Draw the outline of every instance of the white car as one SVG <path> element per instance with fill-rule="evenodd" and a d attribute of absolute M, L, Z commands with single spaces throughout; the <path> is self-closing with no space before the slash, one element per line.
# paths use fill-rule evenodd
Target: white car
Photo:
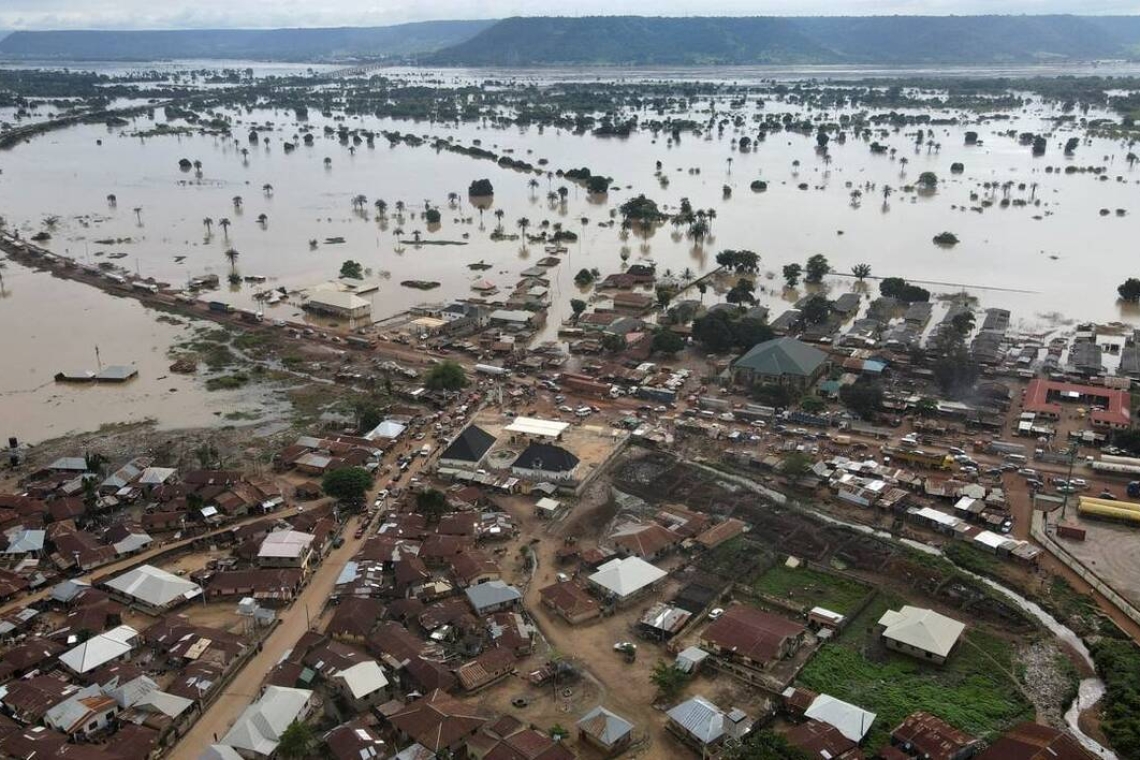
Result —
<path fill-rule="evenodd" d="M 714 621 L 724 614 L 725 610 L 722 608 L 715 608 L 709 612 L 708 617 L 709 621 Z"/>
<path fill-rule="evenodd" d="M 614 651 L 619 651 L 636 650 L 638 646 L 634 643 L 630 642 L 616 642 L 613 647 Z"/>

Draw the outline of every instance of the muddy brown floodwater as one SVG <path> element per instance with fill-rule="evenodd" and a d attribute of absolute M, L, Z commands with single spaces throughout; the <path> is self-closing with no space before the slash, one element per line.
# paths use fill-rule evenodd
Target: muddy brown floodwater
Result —
<path fill-rule="evenodd" d="M 213 325 L 179 318 L 180 326 L 158 321 L 159 313 L 146 309 L 132 298 L 117 298 L 81 283 L 59 279 L 6 261 L 0 299 L 0 435 L 33 443 L 73 432 L 94 430 L 103 425 L 155 419 L 161 428 L 174 429 L 224 424 L 226 413 L 262 408 L 267 401 L 255 390 L 206 392 L 201 378 L 170 373 L 167 348 L 192 336 L 192 325 Z M 54 382 L 55 372 L 97 369 L 96 346 L 103 365 L 135 365 L 139 377 L 122 384 L 66 384 Z"/>

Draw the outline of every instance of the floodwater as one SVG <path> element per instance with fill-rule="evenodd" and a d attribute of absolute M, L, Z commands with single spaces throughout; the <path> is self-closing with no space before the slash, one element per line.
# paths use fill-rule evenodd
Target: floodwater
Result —
<path fill-rule="evenodd" d="M 157 321 L 157 313 L 144 308 L 134 299 L 112 297 L 81 283 L 58 279 L 10 262 L 0 273 L 0 322 L 3 326 L 3 359 L 0 363 L 0 437 L 16 436 L 21 442 L 33 443 L 75 432 L 93 431 L 103 425 L 154 419 L 165 430 L 221 424 L 227 411 L 251 411 L 263 405 L 258 393 L 244 390 L 205 392 L 201 379 L 169 372 L 166 348 L 193 335 L 191 324 L 175 325 Z M 57 371 L 95 370 L 100 359 L 103 365 L 135 365 L 140 375 L 124 384 L 59 384 L 52 379 Z"/>
<path fill-rule="evenodd" d="M 839 274 L 867 262 L 876 276 L 900 276 L 926 285 L 937 295 L 968 291 L 982 305 L 1012 309 L 1014 328 L 1044 333 L 1076 320 L 1135 322 L 1138 315 L 1117 303 L 1116 285 L 1134 275 L 1140 170 L 1128 167 L 1124 143 L 1096 138 L 1065 157 L 1060 144 L 1083 131 L 1050 119 L 1061 114 L 1037 102 L 1005 119 L 933 128 L 938 149 L 914 148 L 913 127 L 874 138 L 898 150 L 896 156 L 873 155 L 864 140 L 832 141 L 827 158 L 815 150 L 815 135 L 773 134 L 749 151 L 738 150 L 735 127 L 701 136 L 684 134 L 678 142 L 643 131 L 626 138 L 600 138 L 551 129 L 417 122 L 357 116 L 325 118 L 312 111 L 313 147 L 300 145 L 301 126 L 290 111 L 232 110 L 234 138 L 200 135 L 132 136 L 164 122 L 163 112 L 139 117 L 123 129 L 87 124 L 49 133 L 3 153 L 0 202 L 7 224 L 30 236 L 54 218 L 50 249 L 94 264 L 114 254 L 128 271 L 178 285 L 199 274 L 228 274 L 227 248 L 238 250 L 237 271 L 268 278 L 264 284 L 224 287 L 214 296 L 243 308 L 264 308 L 267 318 L 300 318 L 298 296 L 274 306 L 256 306 L 255 293 L 279 285 L 293 291 L 336 277 L 343 261 L 358 260 L 381 286 L 370 296 L 376 321 L 426 301 L 472 296 L 471 283 L 488 278 L 504 300 L 523 270 L 545 256 L 542 245 L 489 239 L 499 210 L 506 233 L 517 233 L 524 216 L 533 235 L 548 221 L 582 235 L 550 274 L 552 306 L 544 339 L 552 338 L 573 297 L 595 298 L 575 285 L 572 276 L 583 267 L 597 267 L 603 275 L 622 270 L 623 262 L 654 261 L 659 272 L 690 278 L 714 269 L 717 250 L 746 247 L 762 255 L 759 300 L 777 313 L 804 293 L 783 289 L 780 268 L 822 252 Z M 422 146 L 360 145 L 353 150 L 322 131 L 343 124 L 353 129 L 392 130 L 475 145 L 557 170 L 586 166 L 616 180 L 607 198 L 591 198 L 575 183 L 523 174 L 489 162 Z M 715 209 L 711 236 L 697 242 L 667 224 L 646 233 L 625 233 L 610 224 L 621 202 L 642 192 L 672 211 L 687 197 L 695 208 Z M 882 187 L 912 185 L 923 171 L 934 171 L 941 180 L 937 192 L 926 196 L 897 190 L 884 202 Z M 481 215 L 465 196 L 470 181 L 486 177 L 495 185 L 494 202 Z M 1004 133 L 1056 131 L 1043 158 Z M 86 320 L 112 328 L 113 298 L 93 294 Z M 801 107 L 752 99 L 744 114 L 796 111 Z M 442 225 L 430 229 L 420 217 L 426 202 L 442 211 Z M 824 283 L 834 294 L 857 287 L 851 277 L 832 276 Z M 53 302 L 66 286 L 48 277 L 37 289 Z M 953 231 L 962 241 L 949 250 L 932 244 L 933 235 Z M 438 281 L 441 287 L 424 292 L 399 285 L 409 279 Z M 12 297 L 0 302 L 0 318 L 11 324 L 17 314 Z M 1069 166 L 1106 166 L 1104 175 L 1063 172 Z M 772 77 L 771 71 L 732 72 L 733 81 Z M 256 124 L 269 142 L 250 146 L 245 135 Z M 202 162 L 201 176 L 178 167 L 181 158 Z M 546 197 L 562 184 L 570 190 L 565 204 Z M 388 202 L 387 219 L 377 220 L 373 204 L 378 198 Z M 703 297 L 707 304 L 721 298 L 730 279 Z M 454 241 L 464 245 L 414 245 L 414 231 L 425 241 Z M 967 129 L 977 131 L 984 145 L 964 146 Z M 755 178 L 768 182 L 768 191 L 754 194 L 748 187 Z M 353 197 L 367 196 L 363 211 L 353 210 Z M 963 162 L 964 173 L 951 175 L 953 162 Z M 479 261 L 492 266 L 484 272 L 468 268 Z M 704 101 L 693 118 L 708 119 Z M 1011 206 L 1001 207 L 1006 181 Z M 285 141 L 299 144 L 293 153 L 283 151 Z"/>

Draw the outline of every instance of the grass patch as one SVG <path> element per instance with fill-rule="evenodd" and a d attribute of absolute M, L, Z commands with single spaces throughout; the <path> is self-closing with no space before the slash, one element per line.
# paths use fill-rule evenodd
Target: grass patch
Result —
<path fill-rule="evenodd" d="M 1140 757 L 1140 688 L 1140 650 L 1129 640 L 1104 638 L 1090 647 L 1095 664 L 1107 687 L 1101 726 L 1112 747 L 1123 757 Z"/>
<path fill-rule="evenodd" d="M 241 388 L 249 382 L 249 377 L 243 373 L 236 373 L 232 374 L 211 378 L 206 381 L 206 391 L 227 390 L 233 390 Z"/>
<path fill-rule="evenodd" d="M 255 421 L 261 418 L 261 413 L 256 411 L 233 411 L 223 414 L 224 419 L 232 421 Z"/>
<path fill-rule="evenodd" d="M 845 615 L 852 613 L 871 591 L 866 585 L 835 575 L 807 567 L 792 569 L 778 562 L 752 583 L 752 589 L 758 593 L 809 609 L 817 605 Z"/>
<path fill-rule="evenodd" d="M 235 348 L 246 350 L 255 349 L 264 346 L 270 342 L 270 338 L 264 334 L 256 333 L 242 333 L 233 339 L 232 344 Z"/>
<path fill-rule="evenodd" d="M 799 684 L 850 702 L 878 714 L 865 745 L 877 748 L 887 742 L 891 731 L 908 715 L 917 710 L 925 710 L 937 715 L 956 727 L 979 737 L 990 739 L 1020 720 L 1033 719 L 1034 709 L 1017 687 L 1013 648 L 1008 642 L 970 627 L 946 664 L 939 666 L 886 650 L 873 633 L 874 624 L 886 609 L 902 605 L 901 600 L 881 594 L 852 622 L 835 643 L 824 646 L 800 673 Z"/>
<path fill-rule="evenodd" d="M 773 560 L 773 556 L 762 545 L 743 536 L 737 536 L 701 555 L 697 562 L 700 569 L 727 579 L 739 579 L 749 576 L 755 567 L 764 567 Z"/>
<path fill-rule="evenodd" d="M 305 363 L 305 359 L 301 356 L 293 354 L 282 356 L 281 361 L 282 365 L 288 368 L 295 368 Z"/>

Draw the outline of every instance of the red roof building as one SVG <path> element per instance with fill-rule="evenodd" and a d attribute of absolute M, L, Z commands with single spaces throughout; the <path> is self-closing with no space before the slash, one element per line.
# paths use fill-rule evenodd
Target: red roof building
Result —
<path fill-rule="evenodd" d="M 1092 408 L 1091 419 L 1094 426 L 1125 429 L 1131 426 L 1129 391 L 1111 389 L 1099 386 L 1082 385 L 1035 379 L 1029 383 L 1024 395 L 1024 411 L 1058 420 L 1062 415 L 1062 403 L 1074 403 Z"/>

